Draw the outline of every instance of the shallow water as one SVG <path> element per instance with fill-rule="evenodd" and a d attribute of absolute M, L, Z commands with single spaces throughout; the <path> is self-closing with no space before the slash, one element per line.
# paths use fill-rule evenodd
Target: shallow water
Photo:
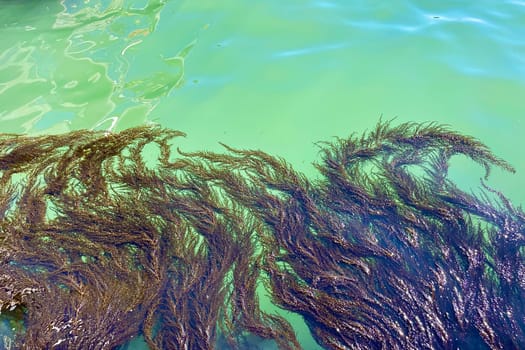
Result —
<path fill-rule="evenodd" d="M 317 153 L 315 142 L 371 128 L 382 115 L 385 120 L 397 117 L 397 121 L 435 121 L 452 125 L 453 129 L 478 137 L 496 153 L 516 167 L 517 175 L 495 171 L 488 184 L 506 193 L 515 203 L 524 203 L 525 191 L 521 184 L 525 171 L 525 162 L 522 152 L 525 147 L 525 5 L 523 1 L 482 1 L 460 6 L 455 1 L 394 1 L 388 2 L 348 1 L 158 1 L 10 1 L 0 2 L 0 132 L 31 133 L 59 133 L 80 128 L 118 130 L 146 123 L 156 123 L 186 132 L 189 136 L 179 144 L 182 149 L 219 149 L 219 141 L 240 148 L 256 148 L 282 156 L 310 175 L 316 175 L 311 164 Z M 459 158 L 450 170 L 454 178 L 467 189 L 477 187 L 482 170 Z M 314 346 L 303 325 L 296 316 L 297 329 L 306 350 Z"/>

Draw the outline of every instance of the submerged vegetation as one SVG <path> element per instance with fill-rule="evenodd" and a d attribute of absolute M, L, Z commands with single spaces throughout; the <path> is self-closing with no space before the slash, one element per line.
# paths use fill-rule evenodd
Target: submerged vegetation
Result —
<path fill-rule="evenodd" d="M 17 329 L 12 348 L 41 349 L 108 349 L 118 347 L 140 333 L 151 349 L 214 349 L 219 342 L 231 348 L 247 348 L 254 338 L 274 340 L 280 349 L 300 349 L 292 328 L 284 318 L 260 310 L 256 290 L 263 283 L 277 306 L 302 315 L 316 341 L 326 349 L 517 348 L 525 346 L 525 215 L 501 194 L 482 184 L 482 195 L 465 194 L 446 177 L 449 158 L 461 153 L 485 167 L 487 177 L 492 166 L 513 169 L 476 140 L 435 124 L 402 124 L 396 127 L 380 121 L 375 131 L 321 145 L 321 161 L 316 165 L 323 179 L 311 182 L 284 161 L 259 151 L 236 150 L 227 146 L 224 153 L 170 151 L 180 132 L 150 127 L 132 128 L 117 134 L 85 131 L 49 136 L 0 135 L 0 312 L 18 312 L 24 320 L 25 330 Z M 157 160 L 146 157 L 155 152 Z"/>

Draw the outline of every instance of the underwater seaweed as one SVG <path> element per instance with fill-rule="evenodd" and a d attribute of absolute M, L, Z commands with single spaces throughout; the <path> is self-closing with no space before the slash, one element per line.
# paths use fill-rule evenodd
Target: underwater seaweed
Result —
<path fill-rule="evenodd" d="M 487 177 L 493 165 L 512 171 L 512 167 L 492 154 L 481 142 L 436 124 L 407 123 L 396 126 L 381 121 L 372 132 L 321 144 L 321 160 L 316 166 L 324 178 L 312 182 L 283 160 L 260 151 L 238 150 L 225 145 L 225 153 L 171 151 L 171 142 L 184 133 L 155 127 L 132 128 L 115 134 L 86 131 L 35 137 L 0 134 L 0 311 L 23 310 L 25 329 L 15 335 L 14 348 L 97 349 L 117 348 L 141 333 L 151 349 L 211 349 L 217 347 L 248 348 L 254 339 L 271 339 L 282 349 L 301 348 L 288 321 L 260 309 L 256 289 L 261 282 L 270 291 L 273 302 L 280 307 L 302 315 L 318 344 L 328 349 L 410 349 L 473 348 L 501 349 L 525 347 L 525 215 L 500 193 L 481 183 L 482 194 L 477 196 L 462 191 L 447 178 L 448 162 L 451 156 L 462 154 L 485 167 Z M 147 156 L 153 146 L 158 157 Z"/>
<path fill-rule="evenodd" d="M 174 131 L 143 127 L 112 134 L 82 131 L 56 136 L 31 137 L 8 135 L 0 136 L 0 220 L 0 305 L 2 309 L 24 308 L 26 331 L 16 336 L 16 347 L 32 349 L 109 349 L 120 345 L 141 332 L 151 349 L 212 349 L 220 326 L 223 337 L 233 346 L 249 332 L 262 338 L 274 338 L 283 349 L 299 348 L 290 325 L 278 316 L 266 314 L 259 309 L 255 288 L 259 273 L 254 267 L 260 258 L 255 251 L 254 235 L 258 225 L 220 198 L 216 191 L 182 160 L 170 161 L 168 141 L 184 134 Z M 154 168 L 149 168 L 143 156 L 144 146 L 156 143 L 160 155 Z M 232 284 L 243 288 L 231 289 Z"/>
<path fill-rule="evenodd" d="M 463 192 L 447 179 L 448 160 L 454 155 L 462 154 L 481 164 L 489 175 L 491 165 L 513 171 L 512 167 L 494 155 L 479 141 L 456 133 L 440 125 L 407 123 L 395 127 L 381 121 L 371 133 L 321 144 L 322 161 L 316 166 L 325 178 L 313 183 L 294 171 L 286 162 L 259 151 L 230 150 L 230 155 L 199 154 L 215 166 L 211 171 L 231 196 L 265 224 L 267 240 L 264 269 L 269 276 L 274 302 L 281 307 L 302 315 L 316 340 L 327 349 L 397 349 L 486 348 L 495 349 L 520 348 L 525 345 L 525 254 L 524 243 L 525 217 L 521 208 L 516 208 L 501 194 L 482 184 L 484 191 L 479 197 Z M 233 168 L 250 180 L 250 185 L 238 186 L 238 179 L 226 176 Z"/>

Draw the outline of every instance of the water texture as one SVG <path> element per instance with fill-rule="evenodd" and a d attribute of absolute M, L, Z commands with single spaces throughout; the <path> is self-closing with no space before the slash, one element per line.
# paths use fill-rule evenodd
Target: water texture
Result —
<path fill-rule="evenodd" d="M 189 136 L 179 144 L 183 150 L 220 150 L 219 141 L 240 148 L 257 148 L 285 158 L 297 169 L 311 176 L 317 176 L 311 164 L 320 149 L 314 142 L 373 128 L 380 116 L 389 119 L 396 116 L 398 122 L 434 120 L 480 139 L 516 168 L 517 176 L 495 171 L 489 179 L 490 185 L 503 192 L 516 204 L 524 203 L 525 191 L 520 180 L 525 172 L 525 163 L 521 150 L 525 149 L 525 1 L 481 1 L 459 4 L 454 1 L 372 1 L 227 1 L 1 1 L 0 15 L 0 131 L 39 135 L 85 129 L 117 131 L 144 124 L 157 124 L 186 132 Z M 466 190 L 477 187 L 484 170 L 460 157 L 452 160 L 450 175 Z"/>

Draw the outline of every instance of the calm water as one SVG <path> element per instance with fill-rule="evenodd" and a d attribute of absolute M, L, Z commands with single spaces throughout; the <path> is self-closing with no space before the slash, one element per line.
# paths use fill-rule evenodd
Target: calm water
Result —
<path fill-rule="evenodd" d="M 304 0 L 226 1 L 106 1 L 100 0 L 28 1 L 2 0 L 0 15 L 0 132 L 38 133 L 59 133 L 82 128 L 119 130 L 147 123 L 155 123 L 187 132 L 188 137 L 179 144 L 182 149 L 219 149 L 218 141 L 237 147 L 257 148 L 282 156 L 310 175 L 315 175 L 311 162 L 317 157 L 315 142 L 370 129 L 381 115 L 386 119 L 397 117 L 399 121 L 436 121 L 449 124 L 455 129 L 480 138 L 496 153 L 517 167 L 517 175 L 494 172 L 489 184 L 503 191 L 516 203 L 524 203 L 525 150 L 525 1 L 479 1 L 461 4 L 456 1 L 310 1 Z M 465 188 L 476 188 L 483 171 L 476 166 L 457 158 L 451 170 L 452 176 Z M 315 348 L 304 325 L 295 317 L 297 330 L 306 349 Z"/>

